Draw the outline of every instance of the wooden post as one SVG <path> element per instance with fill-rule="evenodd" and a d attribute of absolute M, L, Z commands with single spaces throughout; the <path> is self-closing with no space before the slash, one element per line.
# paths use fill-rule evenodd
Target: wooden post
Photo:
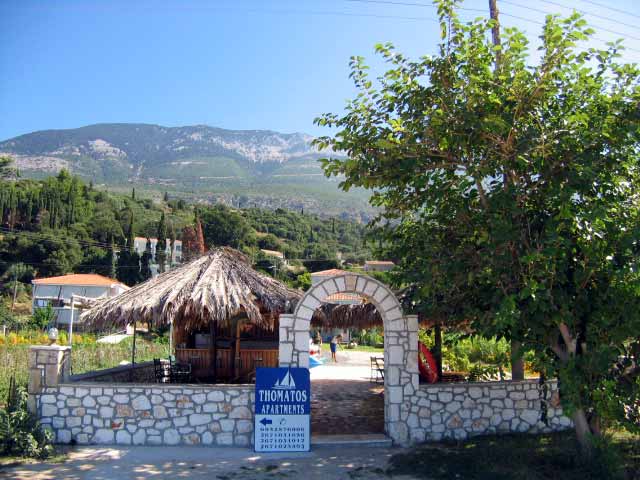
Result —
<path fill-rule="evenodd" d="M 12 301 L 11 308 L 11 312 L 15 311 L 14 310 L 16 300 L 17 296 L 17 271 L 14 275 L 14 288 Z"/>
<path fill-rule="evenodd" d="M 234 358 L 234 378 L 240 374 L 240 337 L 241 321 L 239 318 L 236 322 L 236 338 L 234 352 L 235 353 Z"/>
<path fill-rule="evenodd" d="M 217 383 L 217 350 L 216 327 L 216 322 L 212 319 L 210 322 L 210 358 L 213 374 L 213 383 Z"/>
<path fill-rule="evenodd" d="M 441 324 L 438 319 L 435 324 L 434 333 L 435 340 L 434 343 L 435 356 L 437 368 L 438 381 L 442 381 L 442 375 L 443 371 L 442 366 L 442 331 Z"/>
<path fill-rule="evenodd" d="M 134 317 L 133 328 L 133 333 L 132 352 L 132 356 L 130 374 L 130 381 L 133 381 L 133 373 L 135 364 L 136 344 L 136 320 Z"/>
<path fill-rule="evenodd" d="M 74 315 L 74 295 L 71 295 L 71 308 L 69 326 L 69 338 L 68 340 L 69 346 L 72 346 L 73 325 Z"/>
<path fill-rule="evenodd" d="M 521 347 L 521 342 L 512 339 L 511 344 L 511 364 L 512 380 L 524 380 L 524 360 L 520 351 Z M 499 12 L 497 5 L 497 0 L 489 0 L 490 17 L 495 23 L 492 28 L 492 39 L 494 46 L 501 47 Z M 496 50 L 495 65 L 497 70 L 501 62 L 501 49 Z M 503 180 L 505 187 L 509 184 L 506 173 Z"/>

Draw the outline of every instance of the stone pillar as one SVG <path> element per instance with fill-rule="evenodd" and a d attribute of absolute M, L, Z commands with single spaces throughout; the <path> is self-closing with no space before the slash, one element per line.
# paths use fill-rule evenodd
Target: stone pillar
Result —
<path fill-rule="evenodd" d="M 293 332 L 294 316 L 290 314 L 281 314 L 279 318 L 279 367 L 285 367 L 298 366 L 296 365 L 292 365 L 293 359 L 293 348 L 294 336 Z"/>
<path fill-rule="evenodd" d="M 28 395 L 29 393 L 28 406 L 30 411 L 35 414 L 36 413 L 36 395 L 41 394 L 45 388 L 56 386 L 60 383 L 67 381 L 70 373 L 71 353 L 71 346 L 49 345 L 51 346 L 30 346 L 28 361 L 29 372 Z"/>

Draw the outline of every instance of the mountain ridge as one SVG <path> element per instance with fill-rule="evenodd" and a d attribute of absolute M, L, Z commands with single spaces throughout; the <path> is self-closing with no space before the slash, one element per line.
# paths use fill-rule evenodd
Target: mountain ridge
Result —
<path fill-rule="evenodd" d="M 205 125 L 193 125 L 170 127 L 144 123 L 99 123 L 72 129 L 49 129 L 24 134 L 0 142 L 0 154 L 11 155 L 24 177 L 39 178 L 54 174 L 63 168 L 95 183 L 120 188 L 130 184 L 146 186 L 150 189 L 181 192 L 194 201 L 215 202 L 235 196 L 248 196 L 253 203 L 266 207 L 308 208 L 319 213 L 341 214 L 346 211 L 351 216 L 370 210 L 366 204 L 367 193 L 343 193 L 338 186 L 339 178 L 326 178 L 318 160 L 329 155 L 336 155 L 330 150 L 319 150 L 311 145 L 314 137 L 302 132 L 282 133 L 272 130 L 233 130 Z"/>

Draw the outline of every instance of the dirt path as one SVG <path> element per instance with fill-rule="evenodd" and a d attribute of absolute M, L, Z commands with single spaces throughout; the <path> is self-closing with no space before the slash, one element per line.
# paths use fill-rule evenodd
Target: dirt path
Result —
<path fill-rule="evenodd" d="M 204 479 L 237 480 L 292 479 L 316 480 L 351 479 L 381 480 L 390 478 L 408 480 L 414 477 L 389 476 L 385 473 L 389 457 L 403 450 L 393 449 L 350 447 L 320 447 L 308 453 L 286 454 L 257 454 L 247 449 L 190 447 L 134 447 L 120 448 L 98 447 L 83 447 L 71 450 L 66 461 L 60 464 L 50 464 L 43 462 L 0 470 L 0 479 L 31 480 L 127 480 L 168 479 L 173 480 L 187 478 L 191 480 Z"/>

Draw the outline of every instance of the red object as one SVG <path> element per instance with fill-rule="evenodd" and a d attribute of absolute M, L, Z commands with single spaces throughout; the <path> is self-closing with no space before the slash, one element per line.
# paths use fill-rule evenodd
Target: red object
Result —
<path fill-rule="evenodd" d="M 430 351 L 423 343 L 419 342 L 419 368 L 420 376 L 429 383 L 435 383 L 438 381 L 437 366 L 435 359 Z"/>

